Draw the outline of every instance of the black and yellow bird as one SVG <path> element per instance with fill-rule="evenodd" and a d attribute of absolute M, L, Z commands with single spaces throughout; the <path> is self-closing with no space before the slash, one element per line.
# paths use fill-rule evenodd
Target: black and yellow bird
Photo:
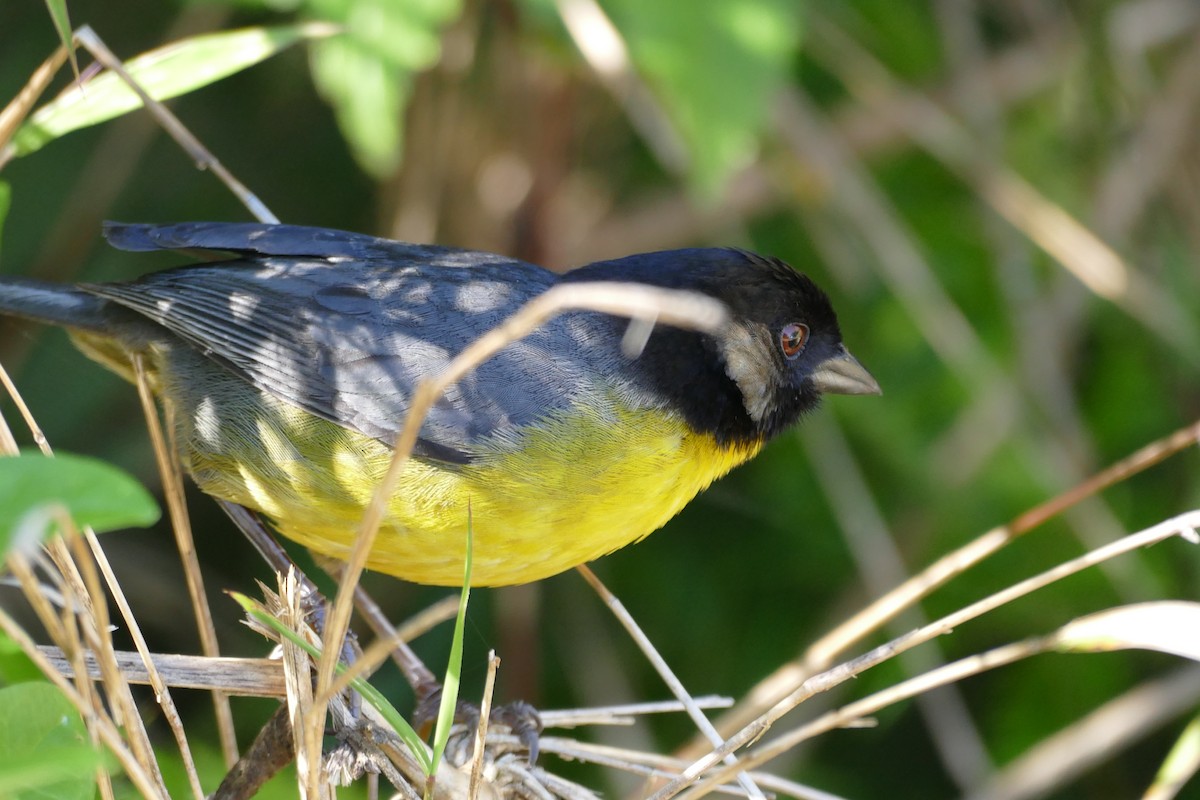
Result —
<path fill-rule="evenodd" d="M 440 372 L 457 353 L 533 297 L 562 282 L 619 281 L 698 291 L 727 305 L 731 322 L 714 335 L 658 325 L 637 358 L 621 352 L 626 320 L 596 312 L 564 313 L 501 352 L 451 388 L 429 415 L 391 501 L 367 566 L 414 582 L 447 585 L 461 584 L 469 503 L 473 530 L 473 584 L 504 585 L 537 580 L 611 552 L 658 529 L 711 482 L 756 454 L 765 443 L 815 407 L 823 393 L 872 394 L 880 387 L 845 347 L 828 297 L 808 278 L 777 260 L 734 249 L 689 249 L 651 253 L 594 263 L 562 275 L 496 254 L 404 243 L 341 231 L 285 225 L 189 223 L 159 226 L 108 224 L 105 235 L 121 250 L 197 250 L 225 259 L 152 273 L 134 281 L 63 286 L 16 278 L 0 278 L 0 312 L 66 327 L 87 355 L 131 378 L 131 352 L 143 356 L 152 388 L 174 418 L 179 459 L 203 492 L 263 512 L 282 534 L 325 556 L 346 557 L 366 505 L 386 468 L 417 382 Z"/>

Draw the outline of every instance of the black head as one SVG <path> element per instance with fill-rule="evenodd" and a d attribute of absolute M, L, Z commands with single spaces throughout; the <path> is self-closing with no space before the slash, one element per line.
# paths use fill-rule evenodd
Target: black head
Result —
<path fill-rule="evenodd" d="M 835 313 L 826 294 L 809 279 L 781 261 L 734 249 L 693 249 L 651 253 L 590 265 L 569 275 L 576 280 L 633 280 L 665 287 L 697 290 L 722 301 L 731 309 L 731 324 L 713 337 L 676 329 L 658 329 L 646 347 L 639 374 L 681 409 L 693 427 L 709 432 L 724 442 L 764 440 L 778 434 L 818 404 L 823 394 L 879 394 L 879 385 L 844 347 Z"/>
<path fill-rule="evenodd" d="M 728 377 L 737 384 L 747 413 L 762 437 L 771 437 L 798 420 L 803 413 L 816 407 L 824 393 L 857 394 L 880 394 L 877 382 L 844 347 L 836 315 L 827 295 L 814 283 L 782 261 L 742 251 L 725 251 L 727 257 L 714 263 L 716 274 L 725 278 L 704 288 L 731 308 L 733 323 L 714 338 Z"/>

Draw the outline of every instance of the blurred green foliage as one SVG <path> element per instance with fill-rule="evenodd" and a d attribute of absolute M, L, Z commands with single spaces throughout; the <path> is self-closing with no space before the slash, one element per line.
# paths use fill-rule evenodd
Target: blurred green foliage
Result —
<path fill-rule="evenodd" d="M 94 796 L 93 772 L 105 761 L 88 740 L 87 732 L 76 710 L 57 687 L 44 682 L 26 682 L 0 688 L 0 793 L 15 800 L 34 800 L 38 798 L 55 798 L 59 800 L 85 800 Z"/>
<path fill-rule="evenodd" d="M 758 680 L 908 573 L 1200 416 L 1197 356 L 1155 332 L 1152 322 L 1196 327 L 1200 314 L 1200 144 L 1193 135 L 1200 102 L 1196 17 L 1189 2 L 1161 2 L 1150 26 L 1143 0 L 895 3 L 886 1 L 587 3 L 551 0 L 120 4 L 81 0 L 70 5 L 73 23 L 88 23 L 124 58 L 203 32 L 326 18 L 347 26 L 344 37 L 291 50 L 171 104 L 186 125 L 284 220 L 503 252 L 560 268 L 629 252 L 692 245 L 737 245 L 779 256 L 808 273 L 833 295 L 847 343 L 881 381 L 883 398 L 834 398 L 802 427 L 704 494 L 661 532 L 596 564 L 691 690 L 743 696 Z M 1177 664 L 1163 654 L 1043 656 L 964 682 L 956 699 L 902 704 L 879 715 L 877 728 L 839 731 L 807 745 L 780 771 L 844 796 L 914 798 L 963 795 L 1058 731 Z M 0 271 L 64 280 L 130 277 L 176 260 L 112 253 L 98 239 L 99 220 L 246 219 L 238 204 L 139 114 L 67 136 L 3 169 L 12 191 Z M 522 696 L 546 707 L 663 697 L 665 689 L 576 576 L 568 574 L 528 587 L 474 593 L 466 640 L 464 696 L 479 691 L 488 647 L 499 649 L 502 700 Z M 1051 630 L 1077 616 L 1123 602 L 1200 596 L 1200 556 L 1173 540 L 1039 592 L 922 648 L 918 662 L 890 663 L 813 702 L 822 709 L 878 689 L 934 664 Z M 54 444 L 110 460 L 157 484 L 134 391 L 73 352 L 63 336 L 0 319 L 0 356 Z M 941 615 L 1120 535 L 1200 505 L 1200 455 L 1193 447 L 1034 531 L 921 603 L 926 616 Z M 1004 219 L 995 198 L 996 176 L 1017 176 L 1097 235 L 1169 308 L 1095 296 L 1023 227 Z M 106 537 L 117 571 L 157 649 L 196 651 L 168 531 Z M 1041 795 L 1058 799 L 1139 796 L 1197 703 L 1194 691 L 1137 738 Z M 230 653 L 262 653 L 218 588 L 244 589 L 266 574 L 206 499 L 190 502 L 224 644 Z M 13 97 L 58 39 L 41 3 L 21 0 L 0 4 L 0 102 Z M 604 27 L 573 28 L 559 17 L 566 7 L 602 10 L 622 44 L 611 73 L 598 72 L 579 36 L 604 37 Z M 380 579 L 370 585 L 397 619 L 445 593 Z M 646 723 L 657 747 L 668 750 L 692 734 L 687 720 L 666 716 Z M 441 628 L 417 643 L 431 664 L 443 663 L 450 634 Z M 937 129 L 927 103 L 950 114 L 960 139 Z M 208 722 L 200 702 L 188 714 L 194 739 Z M 615 792 L 609 776 L 584 770 L 592 786 Z M 246 741 L 261 716 L 239 715 Z M 938 722 L 965 709 L 965 728 Z"/>

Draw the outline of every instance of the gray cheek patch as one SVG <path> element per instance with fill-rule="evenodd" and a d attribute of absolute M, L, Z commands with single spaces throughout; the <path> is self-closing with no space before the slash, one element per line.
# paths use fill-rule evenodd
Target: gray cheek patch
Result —
<path fill-rule="evenodd" d="M 720 337 L 720 346 L 725 363 L 726 374 L 738 385 L 745 409 L 755 423 L 761 423 L 773 409 L 777 390 L 776 367 L 772 360 L 772 348 L 763 346 L 761 332 L 743 325 L 731 325 Z"/>

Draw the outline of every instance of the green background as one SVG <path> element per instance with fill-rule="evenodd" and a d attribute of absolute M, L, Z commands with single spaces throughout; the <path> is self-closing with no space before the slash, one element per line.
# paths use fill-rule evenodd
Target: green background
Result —
<path fill-rule="evenodd" d="M 601 2 L 632 60 L 624 72 L 599 77 L 578 51 L 551 0 L 193 4 L 71 2 L 72 23 L 89 24 L 123 58 L 197 32 L 325 18 L 348 25 L 346 38 L 294 49 L 171 104 L 184 123 L 283 220 L 507 253 L 558 269 L 631 252 L 699 245 L 735 245 L 778 256 L 810 275 L 832 294 L 848 345 L 884 386 L 883 398 L 832 398 L 799 428 L 700 497 L 662 531 L 595 564 L 694 693 L 740 696 L 778 665 L 919 567 L 1200 416 L 1200 244 L 1199 19 L 1189 2 L 719 2 Z M 1135 653 L 1040 656 L 879 714 L 876 727 L 829 733 L 772 766 L 786 776 L 847 797 L 967 797 L 1048 737 L 1120 695 L 1181 666 L 1167 655 Z M 0 272 L 72 281 L 129 278 L 175 260 L 114 253 L 99 238 L 99 221 L 248 220 L 247 212 L 140 112 L 63 138 L 3 169 L 13 197 L 0 242 Z M 502 657 L 500 696 L 548 708 L 666 697 L 666 690 L 578 576 L 568 573 L 530 587 L 475 591 L 468 620 L 464 693 L 478 695 L 489 647 Z M 1068 580 L 958 629 L 904 663 L 890 662 L 796 712 L 783 726 L 954 658 L 1051 630 L 1081 614 L 1126 602 L 1200 595 L 1200 557 L 1174 540 Z M 0 319 L 0 354 L 54 446 L 114 461 L 155 489 L 158 481 L 134 390 L 74 352 L 63 335 Z M 1107 541 L 1197 506 L 1200 459 L 1192 448 L 1037 530 L 923 602 L 927 618 L 945 613 Z M 166 528 L 106 536 L 119 575 L 155 650 L 197 652 L 179 566 Z M 1060 219 L 1017 198 L 1018 226 L 998 215 L 997 192 L 1022 181 L 1112 247 L 1148 291 L 1114 300 L 1092 293 L 1035 239 L 1037 224 L 1061 234 Z M 221 589 L 248 591 L 268 574 L 211 503 L 197 494 L 190 503 L 224 650 L 241 656 L 265 651 Z M 1139 797 L 1196 704 L 1196 688 L 1158 722 L 1076 776 L 1058 774 L 1040 797 Z M 57 39 L 41 2 L 0 3 L 0 104 L 14 96 Z M 681 715 L 598 736 L 668 752 L 691 734 Z M 397 620 L 447 593 L 374 576 L 368 582 Z M 186 709 L 193 744 L 212 749 L 210 706 L 197 695 Z M 597 770 L 547 763 L 611 794 L 631 786 Z M 246 742 L 270 704 L 236 704 Z M 418 643 L 432 665 L 445 663 L 447 629 Z M 1066 257 L 1086 269 L 1096 262 L 1071 244 Z M 407 704 L 397 676 L 378 682 Z M 0 603 L 17 608 L 17 593 L 0 586 Z"/>

